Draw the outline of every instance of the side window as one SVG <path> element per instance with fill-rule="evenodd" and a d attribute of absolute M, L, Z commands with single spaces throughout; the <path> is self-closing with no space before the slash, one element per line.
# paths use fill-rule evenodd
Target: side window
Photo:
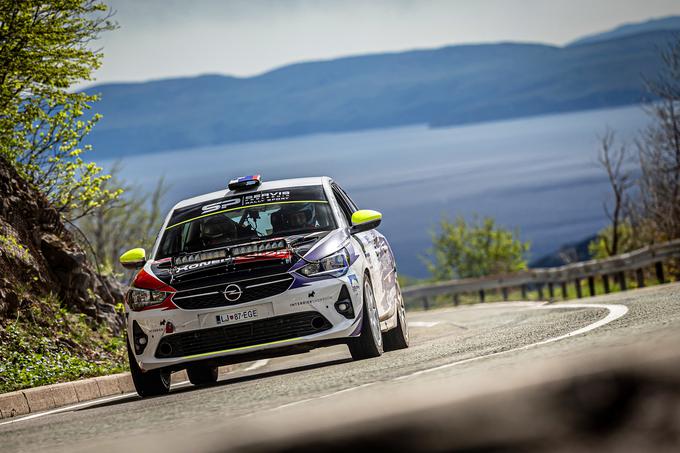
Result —
<path fill-rule="evenodd" d="M 347 221 L 347 225 L 351 225 L 351 218 L 354 211 L 346 199 L 343 192 L 341 190 L 336 184 L 333 184 L 332 187 L 334 195 Z"/>

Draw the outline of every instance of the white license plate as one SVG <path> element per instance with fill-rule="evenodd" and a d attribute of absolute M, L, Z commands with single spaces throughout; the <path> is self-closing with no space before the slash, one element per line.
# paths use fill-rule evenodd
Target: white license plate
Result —
<path fill-rule="evenodd" d="M 230 310 L 230 311 L 215 315 L 216 324 L 219 325 L 230 324 L 255 320 L 257 319 L 269 317 L 273 315 L 272 303 L 266 303 L 236 310 Z"/>

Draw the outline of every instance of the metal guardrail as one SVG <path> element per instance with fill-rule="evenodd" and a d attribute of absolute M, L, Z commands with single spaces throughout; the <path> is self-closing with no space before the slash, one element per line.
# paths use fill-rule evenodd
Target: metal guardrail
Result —
<path fill-rule="evenodd" d="M 669 260 L 680 258 L 680 238 L 666 243 L 652 245 L 627 253 L 605 259 L 584 261 L 553 268 L 537 268 L 510 274 L 496 275 L 479 278 L 453 280 L 431 284 L 406 287 L 402 291 L 407 303 L 411 304 L 418 300 L 422 301 L 423 307 L 427 309 L 432 298 L 444 295 L 453 296 L 454 303 L 458 305 L 458 296 L 462 294 L 477 293 L 481 302 L 485 300 L 486 291 L 501 291 L 504 300 L 508 300 L 510 289 L 521 288 L 522 298 L 526 300 L 529 289 L 537 291 L 539 299 L 544 299 L 544 291 L 547 287 L 549 299 L 555 299 L 555 288 L 561 289 L 562 298 L 567 299 L 567 284 L 574 284 L 577 297 L 583 297 L 582 281 L 587 279 L 589 295 L 596 296 L 595 278 L 602 278 L 605 293 L 610 292 L 612 276 L 622 290 L 627 290 L 626 273 L 634 271 L 637 287 L 645 286 L 645 268 L 653 266 L 656 278 L 659 283 L 665 283 L 663 263 Z"/>

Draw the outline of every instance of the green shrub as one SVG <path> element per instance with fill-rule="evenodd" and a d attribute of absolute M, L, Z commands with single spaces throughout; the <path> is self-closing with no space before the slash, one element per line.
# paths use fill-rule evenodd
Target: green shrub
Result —
<path fill-rule="evenodd" d="M 455 278 L 475 278 L 489 275 L 516 272 L 527 268 L 526 256 L 529 251 L 530 243 L 520 241 L 519 232 L 506 229 L 497 224 L 493 218 L 489 217 L 481 219 L 476 217 L 469 223 L 464 217 L 460 216 L 453 221 L 444 218 L 440 221 L 439 230 L 431 233 L 433 246 L 429 249 L 429 256 L 425 262 L 434 280 L 445 280 Z"/>
<path fill-rule="evenodd" d="M 0 327 L 0 392 L 6 392 L 43 385 L 120 372 L 128 369 L 125 357 L 125 339 L 123 335 L 113 335 L 106 325 L 88 323 L 85 314 L 73 314 L 60 306 L 56 298 L 50 297 L 39 302 L 31 304 L 21 317 Z"/>

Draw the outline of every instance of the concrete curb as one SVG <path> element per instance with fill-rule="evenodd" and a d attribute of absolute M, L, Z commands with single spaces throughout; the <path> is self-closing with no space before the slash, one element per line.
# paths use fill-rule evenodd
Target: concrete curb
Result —
<path fill-rule="evenodd" d="M 89 401 L 99 398 L 126 393 L 135 392 L 134 387 L 130 373 L 122 373 L 113 375 L 91 378 L 78 381 L 55 384 L 7 393 L 0 395 L 0 420 L 28 414 L 57 408 L 81 402 Z"/>
<path fill-rule="evenodd" d="M 136 392 L 129 372 L 117 374 L 97 377 L 71 382 L 61 383 L 21 390 L 8 393 L 0 394 L 0 420 L 58 408 L 73 404 L 95 400 L 99 398 Z M 183 370 L 172 374 L 171 381 L 173 385 L 188 380 L 187 372 Z M 230 365 L 219 367 L 222 373 L 233 371 L 237 366 Z"/>

